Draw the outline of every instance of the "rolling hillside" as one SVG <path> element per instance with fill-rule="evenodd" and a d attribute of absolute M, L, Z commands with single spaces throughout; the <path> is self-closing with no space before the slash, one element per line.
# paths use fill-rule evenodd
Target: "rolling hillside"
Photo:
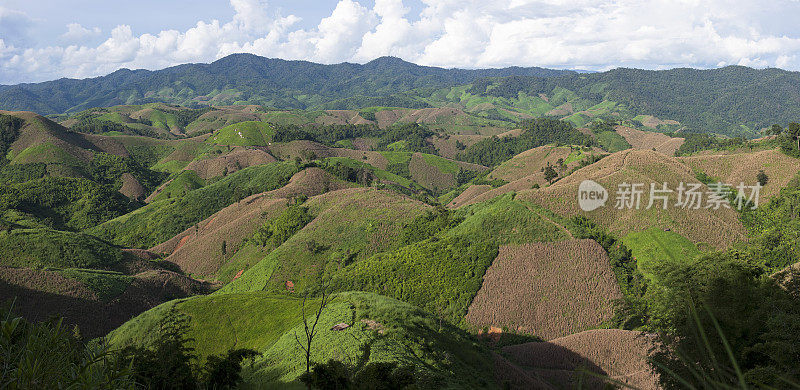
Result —
<path fill-rule="evenodd" d="M 546 188 L 520 191 L 518 195 L 521 199 L 529 200 L 564 216 L 583 214 L 600 224 L 621 235 L 654 227 L 661 229 L 669 229 L 688 238 L 696 243 L 706 243 L 721 249 L 745 238 L 745 230 L 735 210 L 723 208 L 714 210 L 701 208 L 696 210 L 677 207 L 669 207 L 665 210 L 659 207 L 647 209 L 649 194 L 643 195 L 639 210 L 632 208 L 619 209 L 615 207 L 616 200 L 614 196 L 620 183 L 668 183 L 670 188 L 674 188 L 680 183 L 700 183 L 690 168 L 678 160 L 656 152 L 631 150 L 616 153 L 603 159 L 600 163 L 593 164 L 584 168 Z M 578 187 L 583 180 L 592 179 L 607 189 L 609 196 L 606 206 L 590 212 L 582 212 L 577 201 Z M 705 186 L 703 192 L 709 192 Z"/>

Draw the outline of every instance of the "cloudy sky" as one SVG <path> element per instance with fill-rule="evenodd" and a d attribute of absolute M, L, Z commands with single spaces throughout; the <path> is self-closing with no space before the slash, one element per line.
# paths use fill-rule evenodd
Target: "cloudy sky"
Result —
<path fill-rule="evenodd" d="M 725 1 L 673 0 L 539 0 L 201 0 L 70 0 L 0 0 L 0 84 L 42 81 L 63 77 L 82 78 L 106 74 L 120 68 L 156 69 L 188 62 L 209 62 L 232 53 L 247 52 L 269 57 L 307 60 L 324 63 L 363 62 L 389 54 L 418 64 L 465 68 L 523 66 L 596 70 L 624 67 L 659 69 L 683 66 L 706 68 L 735 64 L 800 70 L 800 30 L 796 26 L 800 10 L 800 0 Z"/>

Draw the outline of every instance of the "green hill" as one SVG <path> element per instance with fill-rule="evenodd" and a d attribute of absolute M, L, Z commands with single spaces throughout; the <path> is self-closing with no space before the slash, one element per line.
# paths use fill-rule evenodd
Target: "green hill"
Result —
<path fill-rule="evenodd" d="M 151 203 L 130 213 L 121 216 L 97 226 L 86 230 L 86 232 L 116 244 L 128 247 L 149 248 L 170 238 L 197 223 L 207 218 L 224 207 L 254 194 L 279 188 L 286 184 L 293 174 L 297 172 L 297 167 L 292 163 L 274 163 L 247 168 L 236 172 L 210 185 L 189 192 L 181 198 L 166 199 Z"/>
<path fill-rule="evenodd" d="M 216 131 L 209 137 L 208 142 L 223 145 L 250 146 L 266 146 L 271 143 L 275 132 L 274 128 L 271 124 L 260 122 L 248 121 L 230 125 Z"/>
<path fill-rule="evenodd" d="M 466 333 L 409 304 L 370 293 L 350 292 L 336 294 L 320 320 L 318 337 L 314 339 L 312 359 L 315 363 L 335 359 L 349 363 L 366 357 L 366 362 L 395 362 L 401 365 L 413 367 L 417 373 L 420 388 L 496 388 L 491 373 L 491 358 L 488 352 Z M 172 308 L 190 318 L 190 331 L 188 336 L 194 339 L 201 357 L 235 348 L 252 348 L 263 354 L 253 364 L 244 366 L 242 388 L 283 387 L 300 385 L 296 380 L 305 370 L 305 359 L 295 340 L 295 333 L 302 333 L 301 299 L 277 296 L 262 292 L 249 292 L 190 298 L 167 303 L 150 310 L 131 320 L 110 334 L 108 338 L 111 344 L 117 346 L 146 343 L 156 333 L 158 321 Z M 309 312 L 319 306 L 319 300 L 309 300 L 306 308 Z M 341 331 L 331 330 L 332 325 L 344 323 L 350 326 Z M 364 355 L 365 345 L 370 353 Z"/>

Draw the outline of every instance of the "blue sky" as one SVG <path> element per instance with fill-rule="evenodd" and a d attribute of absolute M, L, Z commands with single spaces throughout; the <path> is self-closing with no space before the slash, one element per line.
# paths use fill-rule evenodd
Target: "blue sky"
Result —
<path fill-rule="evenodd" d="M 209 62 L 235 52 L 248 52 L 269 57 L 309 60 L 322 63 L 363 62 L 389 54 L 423 65 L 464 68 L 518 66 L 603 70 L 620 66 L 659 69 L 681 66 L 705 68 L 735 64 L 800 70 L 800 30 L 795 27 L 800 10 L 800 0 L 734 1 L 700 0 L 493 0 L 345 0 L 323 1 L 299 0 L 238 0 L 194 1 L 0 0 L 0 84 L 41 81 L 63 77 L 82 78 L 106 74 L 122 67 L 156 69 L 187 62 Z"/>

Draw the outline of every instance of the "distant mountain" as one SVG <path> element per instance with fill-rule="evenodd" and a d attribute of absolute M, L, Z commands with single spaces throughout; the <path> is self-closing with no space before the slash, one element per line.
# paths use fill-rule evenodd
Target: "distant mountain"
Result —
<path fill-rule="evenodd" d="M 785 124 L 791 121 L 800 121 L 800 73 L 776 69 L 756 69 L 740 66 L 729 66 L 724 68 L 704 70 L 682 68 L 659 71 L 620 68 L 601 73 L 583 74 L 572 73 L 550 78 L 532 77 L 510 77 L 499 79 L 482 79 L 474 82 L 470 92 L 477 95 L 515 98 L 522 92 L 531 95 L 541 94 L 552 95 L 559 89 L 572 91 L 580 98 L 595 104 L 605 101 L 617 102 L 640 114 L 654 115 L 663 119 L 678 120 L 688 131 L 711 132 L 734 136 L 757 137 L 762 129 L 776 123 Z"/>
<path fill-rule="evenodd" d="M 439 88 L 470 83 L 477 79 L 487 77 L 526 76 L 551 77 L 573 72 L 538 68 L 512 68 L 466 70 L 419 66 L 393 57 L 382 57 L 362 65 L 348 63 L 325 65 L 302 61 L 290 61 L 266 58 L 249 54 L 233 54 L 209 64 L 186 64 L 155 71 L 122 69 L 105 76 L 81 80 L 63 79 L 39 83 L 0 86 L 0 108 L 8 110 L 31 110 L 43 114 L 54 114 L 78 111 L 93 107 L 160 102 L 185 105 L 202 104 L 229 104 L 245 102 L 287 109 L 301 109 L 314 108 L 333 101 L 347 99 L 347 105 L 359 105 L 359 99 L 372 106 L 387 105 L 420 108 L 428 106 L 423 101 L 409 97 L 388 96 L 419 88 Z"/>

